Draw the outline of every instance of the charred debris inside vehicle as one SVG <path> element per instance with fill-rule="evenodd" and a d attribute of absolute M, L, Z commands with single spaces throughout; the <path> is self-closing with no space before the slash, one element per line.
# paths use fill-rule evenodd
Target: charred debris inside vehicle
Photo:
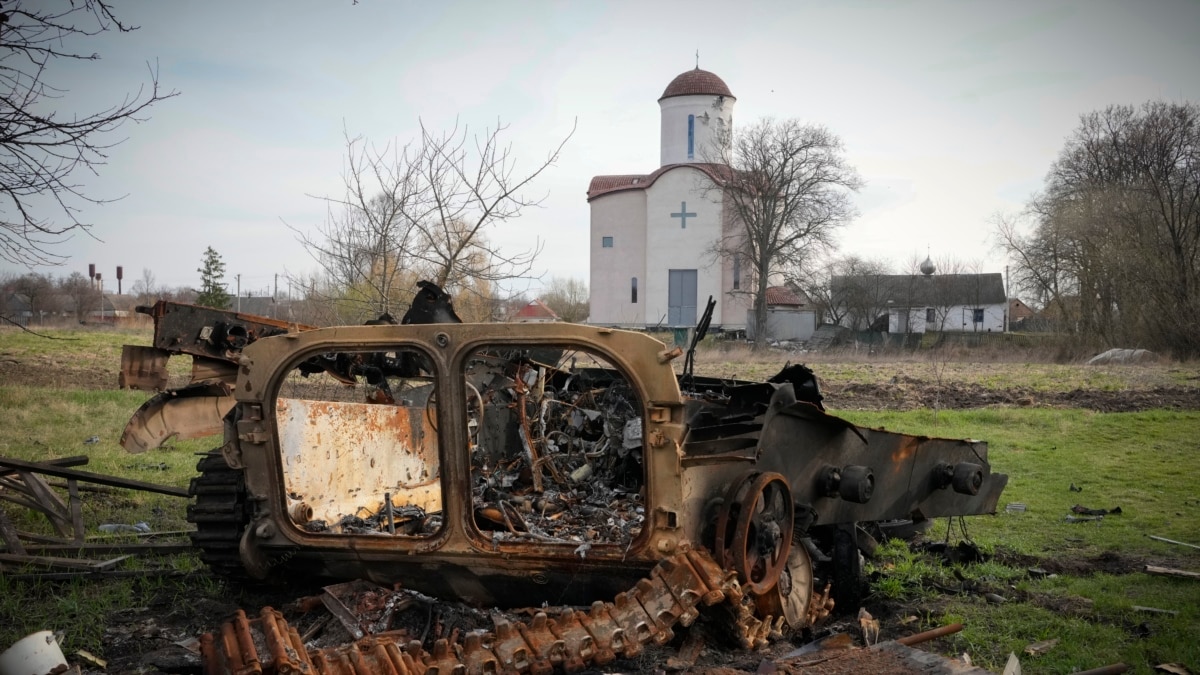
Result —
<path fill-rule="evenodd" d="M 706 321 L 686 354 L 641 333 L 572 324 L 462 324 L 442 289 L 425 282 L 402 323 L 318 328 L 166 301 L 138 309 L 155 319 L 153 346 L 124 348 L 121 385 L 160 391 L 134 415 L 121 441 L 133 453 L 159 446 L 170 438 L 224 433 L 224 444 L 201 460 L 188 512 L 201 558 L 218 574 L 250 580 L 369 580 L 479 607 L 593 606 L 512 630 L 500 627 L 466 651 L 512 671 L 523 652 L 530 666 L 595 663 L 665 639 L 674 623 L 690 624 L 700 604 L 729 603 L 742 646 L 753 647 L 784 627 L 803 628 L 828 614 L 836 597 L 854 601 L 861 588 L 857 537 L 863 523 L 993 513 L 1008 477 L 990 472 L 985 442 L 930 438 L 862 428 L 825 412 L 814 373 L 803 365 L 788 365 L 766 383 L 694 376 L 692 358 Z M 205 657 L 234 665 L 251 656 L 230 634 L 277 632 L 278 645 L 298 645 L 265 609 L 262 617 L 233 622 L 205 646 Z M 167 391 L 166 359 L 179 353 L 193 357 L 191 384 Z M 464 645 L 444 645 L 420 658 L 465 660 Z M 420 645 L 400 645 L 377 658 L 413 658 Z M 538 624 L 557 647 L 538 647 Z"/>

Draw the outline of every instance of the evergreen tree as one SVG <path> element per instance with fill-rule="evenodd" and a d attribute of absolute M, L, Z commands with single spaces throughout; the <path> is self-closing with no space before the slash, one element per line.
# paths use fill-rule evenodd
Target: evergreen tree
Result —
<path fill-rule="evenodd" d="M 201 284 L 196 301 L 198 305 L 221 309 L 225 309 L 229 306 L 230 298 L 222 282 L 224 275 L 225 265 L 219 254 L 210 245 L 205 252 L 202 267 L 197 270 L 201 275 Z"/>

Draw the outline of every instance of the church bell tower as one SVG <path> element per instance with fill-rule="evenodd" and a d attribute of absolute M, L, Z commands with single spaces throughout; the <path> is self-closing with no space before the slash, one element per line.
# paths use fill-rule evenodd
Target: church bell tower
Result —
<path fill-rule="evenodd" d="M 697 68 L 680 74 L 671 81 L 658 101 L 661 112 L 661 165 L 692 163 L 720 163 L 732 132 L 732 113 L 736 100 L 723 80 L 713 73 Z"/>

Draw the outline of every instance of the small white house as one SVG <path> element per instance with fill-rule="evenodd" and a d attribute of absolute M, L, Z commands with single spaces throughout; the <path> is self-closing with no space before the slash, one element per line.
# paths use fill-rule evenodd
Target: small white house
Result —
<path fill-rule="evenodd" d="M 998 273 L 934 275 L 932 264 L 922 266 L 923 274 L 893 275 L 859 275 L 835 276 L 832 280 L 832 296 L 834 304 L 848 317 L 866 317 L 870 326 L 882 326 L 885 315 L 887 332 L 897 334 L 933 331 L 952 332 L 1005 332 L 1007 301 L 1002 275 Z"/>

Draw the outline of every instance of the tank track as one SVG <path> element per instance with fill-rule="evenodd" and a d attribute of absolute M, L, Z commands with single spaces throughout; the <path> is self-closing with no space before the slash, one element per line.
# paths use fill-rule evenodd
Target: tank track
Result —
<path fill-rule="evenodd" d="M 193 546 L 198 549 L 201 560 L 215 573 L 227 579 L 243 582 L 251 582 L 239 556 L 240 541 L 249 521 L 249 514 L 246 509 L 246 493 L 243 470 L 230 468 L 218 449 L 205 454 L 196 465 L 200 475 L 191 479 L 188 495 L 196 500 L 187 506 L 186 519 L 197 528 L 190 535 Z"/>
<path fill-rule="evenodd" d="M 483 674 L 489 673 L 547 675 L 556 671 L 575 672 L 609 663 L 618 657 L 635 658 L 650 644 L 662 645 L 672 640 L 674 625 L 690 626 L 698 617 L 700 606 L 723 605 L 717 615 L 729 622 L 730 633 L 744 649 L 760 648 L 781 634 L 783 618 L 756 618 L 751 595 L 744 593 L 734 572 L 722 569 L 705 550 L 684 550 L 660 561 L 648 577 L 641 580 L 630 591 L 618 594 L 613 602 L 595 602 L 587 612 L 562 607 L 554 617 L 542 611 L 527 623 L 496 618 L 493 632 L 473 632 L 454 640 L 440 639 L 427 652 L 421 643 L 399 633 L 380 633 L 341 646 L 307 650 L 297 632 L 277 610 L 267 606 L 252 620 L 241 610 L 217 632 L 200 636 L 204 673 L 314 673 L 320 675 L 391 673 L 402 675 Z M 823 617 L 830 608 L 827 593 L 815 594 L 809 612 Z"/>

